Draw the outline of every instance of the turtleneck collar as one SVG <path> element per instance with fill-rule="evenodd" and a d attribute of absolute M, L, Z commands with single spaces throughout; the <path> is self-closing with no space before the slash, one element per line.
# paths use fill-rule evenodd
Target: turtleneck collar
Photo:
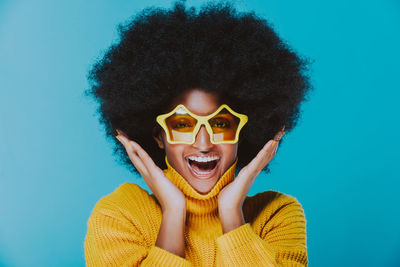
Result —
<path fill-rule="evenodd" d="M 194 189 L 187 181 L 187 180 L 180 175 L 168 162 L 167 156 L 165 156 L 165 161 L 168 169 L 163 170 L 164 173 L 172 183 L 176 185 L 184 194 L 186 199 L 187 205 L 187 213 L 194 215 L 200 215 L 200 216 L 212 213 L 215 214 L 217 213 L 218 203 L 218 195 L 222 188 L 234 180 L 235 176 L 235 168 L 238 160 L 238 156 L 235 161 L 225 172 L 220 178 L 214 186 L 211 191 L 206 194 L 201 194 Z"/>

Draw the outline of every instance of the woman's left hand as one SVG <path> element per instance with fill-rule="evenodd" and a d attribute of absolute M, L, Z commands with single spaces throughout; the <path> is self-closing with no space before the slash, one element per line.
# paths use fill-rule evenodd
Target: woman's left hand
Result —
<path fill-rule="evenodd" d="M 235 179 L 221 190 L 218 196 L 218 204 L 219 216 L 224 233 L 228 232 L 244 224 L 245 224 L 242 208 L 243 203 L 250 189 L 261 170 L 270 162 L 275 155 L 277 150 L 278 144 L 284 133 L 284 126 L 283 129 L 277 133 L 273 139 L 269 140 L 252 161 L 240 171 Z"/>

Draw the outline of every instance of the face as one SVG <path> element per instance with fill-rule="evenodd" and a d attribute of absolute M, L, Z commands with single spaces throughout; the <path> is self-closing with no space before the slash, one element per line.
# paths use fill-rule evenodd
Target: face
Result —
<path fill-rule="evenodd" d="M 225 172 L 235 161 L 237 154 L 238 143 L 232 144 L 211 144 L 210 137 L 204 125 L 202 125 L 197 134 L 195 141 L 192 145 L 184 144 L 171 144 L 167 142 L 165 132 L 162 130 L 160 135 L 154 137 L 159 147 L 165 150 L 169 163 L 178 173 L 182 175 L 195 190 L 201 194 L 206 194 L 211 191 L 214 186 Z M 222 103 L 215 94 L 202 91 L 197 89 L 193 89 L 184 93 L 173 101 L 171 110 L 179 104 L 183 104 L 186 107 L 193 113 L 202 116 L 208 115 L 216 111 Z M 199 157 L 212 157 L 212 159 L 218 159 L 214 162 L 210 162 L 209 166 L 204 166 L 204 163 L 197 164 L 195 159 Z"/>

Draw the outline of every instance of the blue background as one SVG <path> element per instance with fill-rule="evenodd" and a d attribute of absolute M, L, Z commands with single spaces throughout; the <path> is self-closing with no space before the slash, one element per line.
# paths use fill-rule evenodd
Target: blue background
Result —
<path fill-rule="evenodd" d="M 283 39 L 299 52 L 315 60 L 312 77 L 315 89 L 303 106 L 303 114 L 296 129 L 285 136 L 286 140 L 271 164 L 271 174 L 259 176 L 249 194 L 272 189 L 295 196 L 303 206 L 307 221 L 307 241 L 310 266 L 400 266 L 400 245 L 399 172 L 394 162 L 399 160 L 399 116 L 400 4 L 397 0 L 354 1 L 341 0 L 331 1 L 306 0 L 302 1 L 256 1 L 234 1 L 239 11 L 253 11 L 269 20 Z M 135 182 L 147 189 L 143 181 L 118 165 L 112 153 L 112 144 L 107 142 L 95 113 L 97 105 L 82 95 L 87 86 L 86 74 L 94 60 L 117 39 L 117 24 L 125 21 L 145 7 L 152 5 L 170 8 L 172 1 L 98 1 L 2 0 L 0 6 L 0 266 L 84 266 L 83 241 L 87 230 L 86 222 L 97 200 L 114 190 L 123 182 Z M 200 7 L 201 1 L 188 1 L 186 5 Z"/>

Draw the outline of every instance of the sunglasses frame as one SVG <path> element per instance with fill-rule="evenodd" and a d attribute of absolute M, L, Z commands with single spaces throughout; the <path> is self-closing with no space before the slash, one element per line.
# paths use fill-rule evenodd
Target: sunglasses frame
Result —
<path fill-rule="evenodd" d="M 201 125 L 205 125 L 207 131 L 210 137 L 210 142 L 213 144 L 233 144 L 238 142 L 240 132 L 243 127 L 248 121 L 248 117 L 244 114 L 240 114 L 234 111 L 226 104 L 222 104 L 216 111 L 209 115 L 205 116 L 200 116 L 193 113 L 186 108 L 183 104 L 179 104 L 170 112 L 157 116 L 156 120 L 160 126 L 164 129 L 167 137 L 167 141 L 171 144 L 194 144 L 195 140 Z M 214 142 L 212 139 L 213 133 L 210 125 L 208 122 L 208 120 L 218 114 L 223 108 L 225 108 L 234 115 L 240 119 L 240 121 L 236 131 L 235 139 L 230 141 L 220 141 Z M 183 109 L 190 115 L 198 121 L 192 133 L 192 141 L 172 141 L 170 138 L 169 130 L 166 124 L 165 119 L 177 112 L 179 109 Z"/>

